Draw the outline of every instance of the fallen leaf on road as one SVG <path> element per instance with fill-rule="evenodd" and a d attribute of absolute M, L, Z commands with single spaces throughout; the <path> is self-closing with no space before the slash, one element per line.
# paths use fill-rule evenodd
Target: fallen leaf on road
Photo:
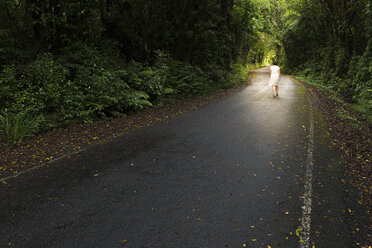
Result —
<path fill-rule="evenodd" d="M 301 230 L 302 232 L 302 226 L 300 226 L 295 230 L 297 231 L 295 231 L 297 236 L 299 237 L 300 235 Z"/>

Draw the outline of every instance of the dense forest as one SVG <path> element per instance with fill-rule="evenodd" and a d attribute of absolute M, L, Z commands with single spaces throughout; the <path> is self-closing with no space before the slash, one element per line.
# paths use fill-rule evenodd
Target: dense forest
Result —
<path fill-rule="evenodd" d="M 213 91 L 236 86 L 245 80 L 248 68 L 254 68 L 278 60 L 284 71 L 310 80 L 338 93 L 347 101 L 356 104 L 363 113 L 370 113 L 372 104 L 372 16 L 372 6 L 369 0 L 322 0 L 318 1 L 302 0 L 204 0 L 83 0 L 79 1 L 63 0 L 0 0 L 0 130 L 8 140 L 18 140 L 25 136 L 73 122 L 90 122 L 96 118 L 115 117 L 153 106 L 160 106 L 191 95 L 206 94 Z"/>
<path fill-rule="evenodd" d="M 283 57 L 282 62 L 289 72 L 304 78 L 320 85 L 324 88 L 335 92 L 344 100 L 350 103 L 368 119 L 372 122 L 372 3 L 368 0 L 324 0 L 318 1 L 300 0 L 298 1 L 288 1 L 286 14 L 282 21 L 283 26 L 280 38 Z"/>

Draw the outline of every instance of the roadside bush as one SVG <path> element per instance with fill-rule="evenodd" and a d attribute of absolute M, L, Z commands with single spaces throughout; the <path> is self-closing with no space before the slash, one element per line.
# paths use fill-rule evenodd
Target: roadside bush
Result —
<path fill-rule="evenodd" d="M 154 102 L 158 96 L 165 94 L 165 87 L 167 75 L 168 71 L 167 72 L 167 67 L 162 68 L 158 68 L 154 66 L 146 66 L 139 62 L 132 61 L 132 62 L 128 64 L 126 68 L 128 72 L 125 78 L 131 88 L 134 88 L 135 90 L 142 91 L 149 95 L 150 99 Z"/>
<path fill-rule="evenodd" d="M 349 62 L 345 61 L 346 56 L 344 53 L 343 49 L 336 50 L 335 66 L 339 66 L 336 68 L 330 68 L 330 62 L 326 60 L 322 60 L 315 62 L 310 61 L 304 65 L 300 65 L 292 71 L 295 75 L 309 82 L 315 82 L 323 88 L 327 90 L 335 92 L 347 102 L 353 104 L 354 108 L 358 110 L 365 118 L 371 121 L 372 105 L 372 40 L 371 38 L 362 56 L 354 54 Z M 334 50 L 330 48 L 322 49 L 323 53 L 321 56 L 333 54 Z"/>
<path fill-rule="evenodd" d="M 200 68 L 196 66 L 192 66 L 187 64 L 183 64 L 173 69 L 175 70 L 173 72 L 176 76 L 176 80 L 173 84 L 173 87 L 182 95 L 196 95 L 201 94 L 207 90 L 208 86 L 208 80 L 206 76 Z"/>
<path fill-rule="evenodd" d="M 111 63 L 107 57 L 96 49 L 83 45 L 77 45 L 66 48 L 66 53 L 61 55 L 61 59 L 55 60 L 51 54 L 46 54 L 38 58 L 22 71 L 16 72 L 15 67 L 5 67 L 0 74 L 1 104 L 1 112 L 18 113 L 27 108 L 29 116 L 43 115 L 47 120 L 40 129 L 47 129 L 54 126 L 76 120 L 80 120 L 84 122 L 90 122 L 93 118 L 98 117 L 117 115 L 118 112 L 123 113 L 135 111 L 151 106 L 149 94 L 139 87 L 133 89 L 127 82 L 128 72 Z M 140 83 L 155 81 L 145 86 L 154 94 L 160 94 L 161 88 L 154 83 L 160 78 L 150 69 L 141 72 L 140 77 L 145 78 Z M 67 52 L 75 52 L 71 55 Z"/>
<path fill-rule="evenodd" d="M 90 122 L 95 117 L 112 116 L 118 113 L 123 113 L 142 109 L 151 105 L 148 94 L 140 89 L 133 88 L 128 79 L 130 74 L 127 69 L 123 69 L 119 63 L 120 59 L 114 56 L 113 46 L 109 51 L 109 54 L 102 52 L 96 48 L 81 43 L 77 43 L 63 50 L 65 63 L 71 72 L 70 77 L 73 81 L 74 88 L 74 93 L 70 102 L 72 106 L 70 110 L 66 112 L 68 119 L 80 119 L 86 122 Z"/>
<path fill-rule="evenodd" d="M 162 75 L 165 75 L 165 79 L 164 83 L 165 87 L 164 93 L 171 99 L 175 98 L 177 95 L 182 96 L 196 95 L 205 93 L 210 86 L 206 73 L 202 71 L 200 67 L 172 59 L 170 55 L 162 51 L 157 51 L 157 58 L 155 62 L 154 67 L 158 70 L 162 72 Z"/>
<path fill-rule="evenodd" d="M 0 113 L 5 113 L 2 117 L 2 135 L 10 140 L 17 140 L 43 130 L 77 121 L 88 123 L 97 118 L 116 116 L 137 111 L 153 106 L 157 106 L 176 101 L 181 97 L 195 95 L 203 95 L 217 89 L 233 87 L 246 80 L 246 71 L 244 67 L 238 64 L 234 65 L 229 73 L 220 66 L 210 64 L 203 69 L 197 66 L 175 60 L 164 51 L 156 51 L 156 55 L 151 64 L 134 61 L 127 63 L 115 56 L 115 44 L 111 45 L 108 53 L 104 52 L 93 46 L 77 42 L 61 50 L 57 58 L 49 53 L 40 56 L 27 66 L 19 68 L 12 66 L 4 67 L 0 73 Z M 22 112 L 27 108 L 27 113 Z"/>
<path fill-rule="evenodd" d="M 9 106 L 14 100 L 14 95 L 16 91 L 17 83 L 15 67 L 13 66 L 9 66 L 4 68 L 0 72 L 0 111 L 4 109 L 9 108 Z"/>
<path fill-rule="evenodd" d="M 39 113 L 48 114 L 58 112 L 58 109 L 64 106 L 64 98 L 68 73 L 68 70 L 57 61 L 56 62 L 49 53 L 40 57 L 33 63 L 29 67 L 25 73 L 21 75 L 21 76 L 17 82 L 17 92 L 15 92 L 15 103 L 11 106 L 10 111 L 17 112 L 27 109 L 33 114 Z"/>
<path fill-rule="evenodd" d="M 205 67 L 204 70 L 207 76 L 211 81 L 212 86 L 214 86 L 217 88 L 221 88 L 221 86 L 225 81 L 224 79 L 227 73 L 226 70 L 217 65 L 213 64 Z"/>
<path fill-rule="evenodd" d="M 231 72 L 228 73 L 225 78 L 226 82 L 224 82 L 223 87 L 224 88 L 230 88 L 235 87 L 241 84 L 247 80 L 247 70 L 242 64 L 238 63 L 237 63 L 232 66 Z"/>
<path fill-rule="evenodd" d="M 68 91 L 69 85 L 67 79 L 69 73 L 67 69 L 58 62 L 54 60 L 50 54 L 46 54 L 46 55 L 38 57 L 34 62 L 21 70 L 16 71 L 15 67 L 5 67 L 2 71 L 0 79 L 0 86 L 2 90 L 1 100 L 2 102 L 0 112 L 19 113 L 27 109 L 27 116 L 35 116 L 42 115 L 44 116 L 57 115 L 61 109 L 66 108 L 66 92 Z M 49 122 L 43 122 L 46 126 L 51 123 Z"/>
<path fill-rule="evenodd" d="M 33 118 L 29 115 L 28 111 L 22 111 L 16 114 L 12 113 L 5 113 L 4 115 L 0 115 L 0 136 L 9 142 L 17 142 L 22 140 L 23 138 L 34 135 L 36 133 L 40 130 L 45 120 L 42 115 Z"/>

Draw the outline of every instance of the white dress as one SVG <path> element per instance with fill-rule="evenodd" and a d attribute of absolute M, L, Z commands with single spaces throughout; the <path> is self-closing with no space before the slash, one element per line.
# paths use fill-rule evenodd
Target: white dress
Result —
<path fill-rule="evenodd" d="M 275 65 L 270 67 L 271 71 L 271 76 L 269 82 L 269 86 L 278 86 L 280 79 L 280 67 Z"/>

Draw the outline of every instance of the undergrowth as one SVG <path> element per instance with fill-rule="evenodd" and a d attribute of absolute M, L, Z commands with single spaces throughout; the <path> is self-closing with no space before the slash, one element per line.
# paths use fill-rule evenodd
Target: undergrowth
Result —
<path fill-rule="evenodd" d="M 122 58 L 116 57 L 114 52 L 107 52 L 116 48 L 102 50 L 82 43 L 75 43 L 61 50 L 57 56 L 49 53 L 38 56 L 36 60 L 26 66 L 22 65 L 14 65 L 6 66 L 0 70 L 0 105 L 1 123 L 0 130 L 2 137 L 8 141 L 18 141 L 25 137 L 36 134 L 41 131 L 76 122 L 89 123 L 98 118 L 110 118 L 132 113 L 154 106 L 159 106 L 174 102 L 181 98 L 193 95 L 204 95 L 216 90 L 234 87 L 244 82 L 247 76 L 247 69 L 240 64 L 233 64 L 230 69 L 215 65 L 209 65 L 204 68 L 175 60 L 164 51 L 156 51 L 155 58 L 150 64 L 137 61 L 125 62 Z"/>
<path fill-rule="evenodd" d="M 16 114 L 7 113 L 3 115 L 0 115 L 0 132 L 1 138 L 9 142 L 16 142 L 21 140 L 25 137 L 31 136 L 35 133 L 38 132 L 44 121 L 43 117 L 40 116 L 35 118 L 31 118 L 27 115 L 27 111 L 22 111 Z"/>
<path fill-rule="evenodd" d="M 287 71 L 298 78 L 314 85 L 325 91 L 329 92 L 334 100 L 341 101 L 360 113 L 371 125 L 372 123 L 372 39 L 370 39 L 362 55 L 355 54 L 347 56 L 346 52 L 342 48 L 336 47 L 327 47 L 322 49 L 319 54 L 309 61 Z"/>

